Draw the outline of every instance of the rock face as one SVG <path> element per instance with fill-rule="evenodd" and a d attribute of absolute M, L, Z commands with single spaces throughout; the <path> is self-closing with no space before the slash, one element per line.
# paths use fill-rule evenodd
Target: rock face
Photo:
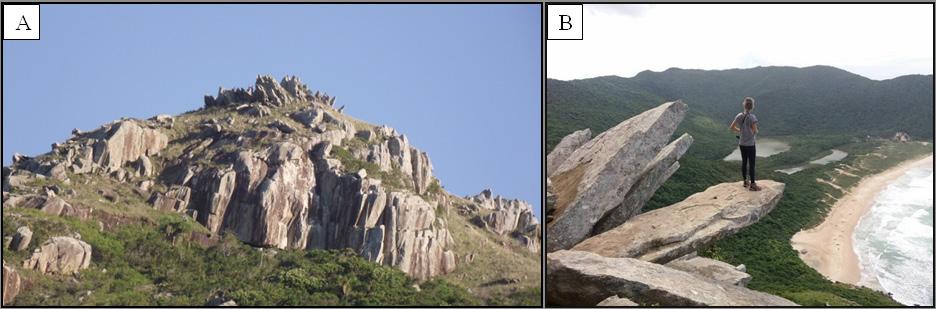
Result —
<path fill-rule="evenodd" d="M 587 252 L 564 250 L 547 254 L 547 300 L 550 304 L 564 306 L 593 306 L 612 296 L 627 298 L 640 303 L 657 304 L 664 306 L 797 306 L 795 303 L 780 297 L 731 285 L 720 284 L 716 282 L 702 279 L 686 272 L 661 265 L 630 258 L 610 258 Z"/>
<path fill-rule="evenodd" d="M 53 237 L 36 249 L 28 259 L 24 261 L 23 267 L 29 269 L 35 269 L 41 273 L 58 274 L 72 274 L 86 268 L 90 265 L 92 254 L 92 250 L 91 246 L 80 240 L 70 237 L 63 237 Z"/>
<path fill-rule="evenodd" d="M 735 233 L 740 229 L 754 223 L 771 211 L 782 196 L 785 184 L 761 179 L 758 183 L 763 189 L 757 192 L 750 191 L 743 187 L 741 182 L 720 184 L 709 188 L 703 192 L 697 193 L 678 203 L 635 216 L 623 224 L 606 232 L 590 238 L 576 245 L 572 250 L 587 251 L 609 257 L 629 257 L 659 263 L 664 263 L 690 253 L 701 247 L 709 244 L 723 236 Z"/>
<path fill-rule="evenodd" d="M 240 240 L 258 246 L 286 249 L 329 249 L 352 248 L 371 261 L 396 267 L 416 278 L 423 279 L 454 271 L 456 258 L 450 248 L 454 244 L 443 220 L 436 218 L 436 207 L 414 194 L 386 191 L 379 180 L 366 177 L 366 173 L 343 173 L 337 160 L 327 158 L 331 143 L 325 142 L 317 147 L 312 156 L 295 144 L 285 142 L 276 144 L 260 152 L 245 151 L 239 153 L 232 169 L 226 170 L 211 169 L 193 177 L 193 193 L 189 208 L 198 211 L 197 220 L 214 232 L 233 231 Z"/>
<path fill-rule="evenodd" d="M 553 149 L 547 156 L 547 177 L 551 176 L 553 171 L 554 171 L 577 149 L 590 139 L 591 139 L 592 133 L 590 129 L 587 128 L 582 130 L 576 131 L 564 137 Z"/>
<path fill-rule="evenodd" d="M 678 159 L 687 151 L 692 142 L 692 137 L 686 133 L 662 149 L 657 155 L 644 169 L 640 174 L 640 178 L 630 189 L 622 203 L 607 213 L 593 228 L 592 235 L 596 235 L 618 226 L 639 213 L 641 209 L 652 197 L 657 190 L 679 169 Z"/>
<path fill-rule="evenodd" d="M 21 288 L 21 279 L 19 275 L 14 268 L 9 266 L 3 260 L 2 265 L 2 304 L 7 305 L 11 303 L 18 294 Z"/>
<path fill-rule="evenodd" d="M 259 153 L 248 151 L 240 152 L 234 164 L 234 186 L 230 187 L 230 179 L 223 179 L 230 173 L 211 172 L 207 179 L 217 179 L 208 182 L 221 191 L 203 191 L 195 199 L 201 201 L 211 201 L 211 204 L 193 205 L 193 208 L 207 215 L 201 223 L 207 226 L 223 222 L 215 232 L 222 230 L 232 230 L 240 240 L 257 246 L 298 249 L 306 247 L 309 231 L 307 218 L 312 197 L 311 190 L 315 184 L 314 169 L 305 151 L 295 144 L 285 142 L 276 144 Z"/>
<path fill-rule="evenodd" d="M 679 123 L 684 118 L 687 108 L 685 103 L 678 101 L 664 104 L 625 121 L 593 138 L 574 151 L 553 173 L 550 179 L 558 198 L 554 208 L 554 220 L 547 223 L 547 251 L 553 251 L 570 248 L 587 237 L 591 232 L 594 225 L 609 211 L 624 202 L 627 192 L 639 179 L 642 172 L 666 144 Z"/>
<path fill-rule="evenodd" d="M 13 237 L 11 244 L 11 249 L 15 251 L 20 251 L 25 250 L 28 246 L 31 240 L 33 232 L 26 226 L 20 226 L 16 231 Z"/>
<path fill-rule="evenodd" d="M 743 287 L 753 278 L 748 274 L 727 263 L 703 257 L 699 257 L 694 254 L 690 254 L 664 264 L 668 267 L 684 271 L 697 276 L 703 279 L 713 280 L 721 283 Z"/>

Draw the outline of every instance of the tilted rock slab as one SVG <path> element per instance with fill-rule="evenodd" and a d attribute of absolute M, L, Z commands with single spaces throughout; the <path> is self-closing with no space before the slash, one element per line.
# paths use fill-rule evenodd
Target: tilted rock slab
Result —
<path fill-rule="evenodd" d="M 572 133 L 564 137 L 560 141 L 547 156 L 547 177 L 551 176 L 553 171 L 555 171 L 573 152 L 590 139 L 591 139 L 592 133 L 590 129 L 586 128 Z"/>
<path fill-rule="evenodd" d="M 633 185 L 622 203 L 607 213 L 593 228 L 592 235 L 596 235 L 618 226 L 639 213 L 643 206 L 652 198 L 654 194 L 678 169 L 680 165 L 677 161 L 688 149 L 693 140 L 689 134 L 684 134 L 679 138 L 666 146 L 643 171 L 639 180 Z"/>
<path fill-rule="evenodd" d="M 588 239 L 575 246 L 573 250 L 592 252 L 607 257 L 629 257 L 657 263 L 665 263 L 710 244 L 721 237 L 735 233 L 742 228 L 754 223 L 771 211 L 782 197 L 785 184 L 768 180 L 759 180 L 762 191 L 754 192 L 745 189 L 741 182 L 725 183 L 713 186 L 702 192 L 694 194 L 679 203 L 637 215 L 618 227 Z"/>
<path fill-rule="evenodd" d="M 723 283 L 743 287 L 752 279 L 751 275 L 739 270 L 733 265 L 723 262 L 690 254 L 669 262 L 665 264 L 665 266 L 684 271 L 698 276 L 704 279 L 712 280 Z"/>
<path fill-rule="evenodd" d="M 20 291 L 21 287 L 21 280 L 20 276 L 13 267 L 9 266 L 3 260 L 2 265 L 2 304 L 7 305 L 11 303 Z"/>
<path fill-rule="evenodd" d="M 667 143 L 678 125 L 684 117 L 688 108 L 686 104 L 679 101 L 664 104 L 627 120 L 591 139 L 570 155 L 568 159 L 560 165 L 550 178 L 558 197 L 554 213 L 555 219 L 547 224 L 547 251 L 553 251 L 570 248 L 587 237 L 591 232 L 594 225 L 609 211 L 624 201 L 629 190 L 638 180 L 641 172 Z"/>
<path fill-rule="evenodd" d="M 72 274 L 86 268 L 90 265 L 92 254 L 92 249 L 90 245 L 80 240 L 70 237 L 53 237 L 36 249 L 28 259 L 24 261 L 23 267 L 29 269 L 35 269 L 44 274 L 48 273 L 53 274 Z"/>
<path fill-rule="evenodd" d="M 661 265 L 632 258 L 613 258 L 605 257 L 589 252 L 563 250 L 547 254 L 547 300 L 549 304 L 563 306 L 593 306 L 612 296 L 622 297 L 641 303 L 665 306 L 797 306 L 797 304 L 780 297 L 732 285 L 721 284 L 714 281 L 705 280 L 686 272 Z"/>

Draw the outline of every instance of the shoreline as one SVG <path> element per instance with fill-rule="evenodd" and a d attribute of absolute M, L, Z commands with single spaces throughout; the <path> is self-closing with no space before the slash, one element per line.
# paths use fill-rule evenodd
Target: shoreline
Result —
<path fill-rule="evenodd" d="M 809 230 L 802 230 L 794 235 L 790 242 L 802 260 L 829 280 L 857 285 L 862 278 L 859 260 L 853 245 L 853 237 L 854 231 L 861 219 L 871 208 L 874 204 L 875 196 L 895 180 L 911 169 L 920 166 L 933 165 L 933 153 L 924 156 L 902 162 L 896 166 L 877 174 L 865 176 L 840 199 L 833 205 L 823 222 L 819 225 Z M 881 290 L 877 283 L 873 282 L 869 288 Z"/>

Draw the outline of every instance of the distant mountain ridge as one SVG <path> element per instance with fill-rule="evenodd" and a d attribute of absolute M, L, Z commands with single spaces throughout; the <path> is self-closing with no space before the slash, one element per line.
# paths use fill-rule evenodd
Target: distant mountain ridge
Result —
<path fill-rule="evenodd" d="M 567 81 L 547 79 L 547 125 L 552 126 L 547 137 L 547 151 L 551 150 L 561 137 L 586 126 L 597 132 L 601 132 L 615 122 L 637 114 L 661 102 L 681 99 L 691 106 L 689 120 L 682 125 L 700 130 L 721 130 L 740 109 L 742 97 L 751 96 L 758 102 L 754 112 L 767 124 L 762 132 L 766 135 L 822 134 L 860 136 L 886 136 L 898 131 L 906 131 L 913 137 L 933 139 L 933 75 L 908 75 L 886 80 L 876 81 L 832 66 L 813 66 L 804 68 L 784 67 L 759 67 L 747 69 L 703 70 L 671 68 L 661 72 L 644 71 L 631 78 L 607 76 Z"/>

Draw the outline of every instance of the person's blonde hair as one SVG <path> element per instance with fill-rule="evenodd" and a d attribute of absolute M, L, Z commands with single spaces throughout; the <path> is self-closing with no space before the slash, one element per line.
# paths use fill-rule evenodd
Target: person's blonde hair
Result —
<path fill-rule="evenodd" d="M 749 112 L 750 111 L 754 108 L 754 99 L 751 97 L 745 97 L 743 101 L 742 105 L 745 111 Z"/>

